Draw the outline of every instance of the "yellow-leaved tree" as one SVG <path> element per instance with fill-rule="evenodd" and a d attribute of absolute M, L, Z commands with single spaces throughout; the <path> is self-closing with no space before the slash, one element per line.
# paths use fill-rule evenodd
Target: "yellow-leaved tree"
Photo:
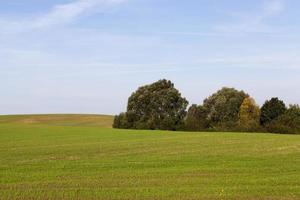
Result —
<path fill-rule="evenodd" d="M 260 109 L 253 98 L 249 97 L 246 97 L 241 105 L 239 113 L 239 124 L 242 130 L 247 131 L 258 131 L 260 128 Z"/>

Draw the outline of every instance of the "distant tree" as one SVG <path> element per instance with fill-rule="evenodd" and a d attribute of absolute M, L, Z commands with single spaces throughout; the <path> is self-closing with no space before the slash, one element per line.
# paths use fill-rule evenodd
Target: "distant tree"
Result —
<path fill-rule="evenodd" d="M 261 109 L 261 113 L 260 122 L 262 125 L 265 125 L 273 120 L 277 118 L 281 115 L 285 113 L 287 109 L 285 103 L 277 98 L 272 98 L 272 99 L 265 102 Z"/>
<path fill-rule="evenodd" d="M 130 96 L 128 100 L 127 112 L 125 114 L 125 118 L 122 114 L 122 117 L 126 123 L 126 128 L 133 129 L 151 129 L 172 130 L 176 130 L 180 129 L 183 125 L 183 121 L 186 115 L 186 109 L 188 102 L 185 98 L 181 97 L 181 95 L 172 82 L 164 79 L 165 80 L 160 80 L 152 84 L 141 87 Z M 118 116 L 116 119 L 116 128 L 118 128 Z"/>
<path fill-rule="evenodd" d="M 120 113 L 119 115 L 115 116 L 113 123 L 113 128 L 119 128 L 128 129 L 126 128 L 130 127 L 130 121 L 127 113 Z"/>
<path fill-rule="evenodd" d="M 212 128 L 218 130 L 233 130 L 237 127 L 239 118 L 239 112 L 241 105 L 245 98 L 246 98 L 250 95 L 247 94 L 243 91 L 239 91 L 233 88 L 228 88 L 224 87 L 211 96 L 204 100 L 204 104 L 203 105 L 206 110 L 208 110 L 208 119 Z"/>
<path fill-rule="evenodd" d="M 259 129 L 260 125 L 260 109 L 258 105 L 256 104 L 254 99 L 250 97 L 246 97 L 248 98 L 245 98 L 240 108 L 239 115 L 239 124 L 241 129 L 245 131 L 256 131 Z"/>
<path fill-rule="evenodd" d="M 290 105 L 289 109 L 283 114 L 278 117 L 274 120 L 267 124 L 267 130 L 270 132 L 274 133 L 291 134 L 300 134 L 300 109 L 299 105 Z"/>
<path fill-rule="evenodd" d="M 207 118 L 208 111 L 202 106 L 198 106 L 194 104 L 188 110 L 186 120 L 186 130 L 193 131 L 203 131 L 208 129 L 209 128 L 209 124 Z"/>
<path fill-rule="evenodd" d="M 113 126 L 112 124 L 113 128 L 121 128 L 121 114 L 117 115 L 114 117 Z"/>

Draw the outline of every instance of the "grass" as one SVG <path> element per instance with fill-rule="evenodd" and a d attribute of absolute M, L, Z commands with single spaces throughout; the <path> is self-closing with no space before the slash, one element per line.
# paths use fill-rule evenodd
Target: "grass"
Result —
<path fill-rule="evenodd" d="M 238 199 L 244 200 L 265 199 L 300 199 L 300 135 L 292 135 L 258 134 L 234 133 L 198 133 L 118 130 L 84 125 L 80 123 L 55 126 L 49 120 L 46 124 L 40 123 L 22 123 L 17 120 L 8 121 L 3 119 L 0 125 L 0 199 L 99 199 L 104 200 L 109 199 L 148 200 L 159 199 L 163 200 L 174 199 L 193 200 L 204 199 Z"/>
<path fill-rule="evenodd" d="M 53 114 L 51 115 L 14 115 L 0 116 L 0 124 L 6 123 L 17 124 L 44 125 L 65 126 L 93 126 L 105 128 L 112 128 L 113 116 L 105 115 L 95 115 L 63 114 Z"/>

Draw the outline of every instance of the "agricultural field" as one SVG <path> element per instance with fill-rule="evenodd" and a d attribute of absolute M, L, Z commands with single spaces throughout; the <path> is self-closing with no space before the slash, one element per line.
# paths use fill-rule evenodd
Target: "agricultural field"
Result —
<path fill-rule="evenodd" d="M 111 128 L 112 126 L 113 120 L 113 116 L 105 115 L 90 115 L 68 114 L 63 114 L 57 115 L 54 114 L 50 115 L 14 115 L 0 116 L 0 124 L 8 124 L 6 123 L 12 124 L 43 125 L 66 126 L 88 126 L 106 128 Z"/>
<path fill-rule="evenodd" d="M 44 199 L 90 199 L 113 200 L 126 199 L 130 200 L 177 199 L 187 200 L 232 199 L 250 200 L 259 199 L 280 199 L 293 200 L 300 199 L 300 135 L 288 135 L 253 133 L 212 133 L 122 130 L 110 129 L 113 117 L 109 116 L 55 115 L 33 116 L 0 116 L 0 199 Z"/>

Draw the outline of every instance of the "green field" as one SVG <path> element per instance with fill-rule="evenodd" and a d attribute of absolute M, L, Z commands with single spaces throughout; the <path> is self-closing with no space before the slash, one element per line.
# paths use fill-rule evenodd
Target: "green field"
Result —
<path fill-rule="evenodd" d="M 113 117 L 108 115 L 95 115 L 63 114 L 65 115 L 59 114 L 61 115 L 16 115 L 0 116 L 0 124 L 17 124 L 38 125 L 42 125 L 63 126 L 88 126 L 92 127 L 111 128 L 112 126 L 113 121 Z"/>
<path fill-rule="evenodd" d="M 260 199 L 300 199 L 300 135 L 253 134 L 239 133 L 197 133 L 149 131 L 116 130 L 109 128 L 113 117 L 105 116 L 95 116 L 65 115 L 61 116 L 55 115 L 37 116 L 0 116 L 0 199 L 51 199 L 55 200 L 64 199 L 109 199 L 148 200 L 159 199 L 163 200 L 174 199 L 194 200 L 203 199 L 245 199 L 249 200 Z"/>

